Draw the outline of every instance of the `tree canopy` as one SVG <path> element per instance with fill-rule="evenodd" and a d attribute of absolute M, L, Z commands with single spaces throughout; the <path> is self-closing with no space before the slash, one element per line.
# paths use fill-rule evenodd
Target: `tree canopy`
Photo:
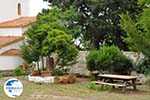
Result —
<path fill-rule="evenodd" d="M 125 41 L 129 44 L 129 48 L 132 50 L 136 51 L 141 52 L 147 57 L 150 59 L 150 51 L 149 53 L 150 49 L 150 10 L 149 3 L 146 2 L 144 5 L 145 5 L 145 6 L 142 13 L 138 14 L 137 17 L 137 18 L 132 19 L 129 15 L 129 13 L 126 13 L 121 15 L 121 25 L 122 29 L 124 29 L 127 33 L 127 38 L 125 38 Z M 144 3 L 144 1 L 142 2 Z"/>
<path fill-rule="evenodd" d="M 127 49 L 126 46 L 127 45 L 123 42 L 121 37 L 125 35 L 123 31 L 121 29 L 119 25 L 120 16 L 119 15 L 123 12 L 124 12 L 128 11 L 132 17 L 134 14 L 139 12 L 140 11 L 140 7 L 137 4 L 137 0 L 45 0 L 43 1 L 48 1 L 52 4 L 50 5 L 55 5 L 60 8 L 63 9 L 67 9 L 71 6 L 73 6 L 75 9 L 80 15 L 77 22 L 81 27 L 82 31 L 81 33 L 84 39 L 88 41 L 92 44 L 92 48 L 99 48 L 101 44 L 105 43 L 109 45 L 114 44 L 118 46 L 123 49 Z"/>
<path fill-rule="evenodd" d="M 31 26 L 26 32 L 26 38 L 23 45 L 21 46 L 22 56 L 26 62 L 31 63 L 34 61 L 37 62 L 45 57 L 49 57 L 51 54 L 52 53 L 56 52 L 60 60 L 61 60 L 64 66 L 67 62 L 71 62 L 71 61 L 75 60 L 76 57 L 78 53 L 78 50 L 73 43 L 73 38 L 71 37 L 75 37 L 78 33 L 81 33 L 77 31 L 80 31 L 80 28 L 77 27 L 79 26 L 74 24 L 77 17 L 77 15 L 72 7 L 71 6 L 69 10 L 63 10 L 56 7 L 52 7 L 51 10 L 46 10 L 42 13 L 37 16 L 37 21 L 31 25 Z M 74 25 L 76 26 L 72 27 L 72 25 Z"/>

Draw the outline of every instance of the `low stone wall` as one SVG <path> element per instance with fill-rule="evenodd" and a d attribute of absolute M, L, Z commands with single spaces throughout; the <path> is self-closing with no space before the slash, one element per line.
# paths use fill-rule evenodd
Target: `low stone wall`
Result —
<path fill-rule="evenodd" d="M 45 77 L 39 76 L 34 76 L 28 75 L 28 80 L 31 81 L 38 83 L 54 83 L 54 76 Z"/>
<path fill-rule="evenodd" d="M 89 72 L 88 71 L 86 68 L 86 56 L 88 55 L 89 51 L 79 51 L 78 60 L 77 58 L 77 63 L 71 66 L 71 68 L 70 72 L 76 72 L 84 75 L 88 75 Z M 140 60 L 144 58 L 144 56 L 141 52 L 138 56 L 138 53 L 133 52 L 129 51 L 124 51 L 123 54 L 130 58 L 133 62 L 134 63 L 136 63 Z"/>

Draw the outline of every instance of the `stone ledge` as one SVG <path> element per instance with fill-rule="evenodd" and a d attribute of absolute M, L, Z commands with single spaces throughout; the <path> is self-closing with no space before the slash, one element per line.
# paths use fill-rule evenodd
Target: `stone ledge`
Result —
<path fill-rule="evenodd" d="M 46 83 L 54 83 L 54 76 L 43 77 L 41 76 L 34 76 L 28 75 L 28 80 L 31 81 L 35 82 L 39 83 L 37 82 Z"/>

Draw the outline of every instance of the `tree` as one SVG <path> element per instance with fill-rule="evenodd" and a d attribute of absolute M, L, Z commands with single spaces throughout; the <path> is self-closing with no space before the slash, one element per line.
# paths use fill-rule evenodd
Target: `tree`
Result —
<path fill-rule="evenodd" d="M 77 10 L 75 11 L 80 13 L 80 15 L 78 21 L 77 20 L 78 24 L 82 27 L 82 32 L 83 39 L 87 40 L 88 42 L 89 40 L 92 45 L 92 48 L 96 48 L 99 49 L 100 45 L 104 43 L 111 45 L 112 44 L 118 45 L 119 47 L 123 49 L 127 49 L 126 46 L 127 45 L 123 42 L 121 37 L 125 35 L 122 31 L 119 25 L 120 16 L 119 16 L 122 12 L 129 11 L 131 16 L 134 16 L 134 14 L 139 12 L 140 11 L 140 7 L 137 4 L 137 0 L 45 0 L 43 1 L 48 1 L 53 5 L 58 5 L 56 6 L 63 9 L 67 9 L 71 6 L 72 6 Z"/>
<path fill-rule="evenodd" d="M 26 38 L 21 48 L 22 48 L 22 55 L 26 62 L 30 63 L 34 62 L 32 61 L 39 62 L 39 60 L 42 60 L 42 66 L 44 69 L 44 57 L 50 58 L 51 53 L 54 52 L 58 53 L 58 56 L 64 60 L 70 61 L 75 59 L 77 55 L 78 51 L 77 49 L 72 42 L 73 41 L 72 36 L 74 36 L 78 34 L 80 30 L 77 24 L 75 27 L 71 28 L 71 26 L 73 25 L 75 25 L 74 21 L 75 22 L 77 15 L 72 7 L 71 6 L 69 10 L 63 10 L 56 7 L 52 7 L 51 10 L 44 10 L 43 13 L 42 13 L 37 16 L 37 21 L 31 25 L 31 26 L 26 32 Z M 66 48 L 68 51 L 63 52 L 64 54 L 61 53 L 63 49 L 61 48 Z M 59 46 L 57 45 L 61 43 L 61 45 Z M 68 26 L 68 23 L 69 25 L 72 25 Z M 65 44 L 66 42 L 67 44 L 67 45 Z M 69 47 L 66 47 L 67 46 Z"/>
<path fill-rule="evenodd" d="M 125 40 L 129 45 L 130 50 L 135 50 L 133 51 L 141 52 L 147 57 L 150 59 L 150 52 L 149 54 L 150 48 L 150 9 L 147 5 L 143 10 L 143 12 L 139 14 L 138 14 L 136 19 L 132 19 L 129 15 L 129 13 L 122 14 L 121 17 L 121 24 L 120 24 L 123 30 L 124 29 L 127 33 L 127 38 L 125 38 Z"/>

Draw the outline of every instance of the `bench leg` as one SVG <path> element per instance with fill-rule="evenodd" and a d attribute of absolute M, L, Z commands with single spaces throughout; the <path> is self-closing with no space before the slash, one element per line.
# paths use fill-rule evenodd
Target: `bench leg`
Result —
<path fill-rule="evenodd" d="M 136 87 L 135 80 L 132 80 L 133 88 L 134 90 L 138 89 Z"/>
<path fill-rule="evenodd" d="M 122 90 L 122 92 L 125 92 L 126 87 L 123 87 Z"/>

